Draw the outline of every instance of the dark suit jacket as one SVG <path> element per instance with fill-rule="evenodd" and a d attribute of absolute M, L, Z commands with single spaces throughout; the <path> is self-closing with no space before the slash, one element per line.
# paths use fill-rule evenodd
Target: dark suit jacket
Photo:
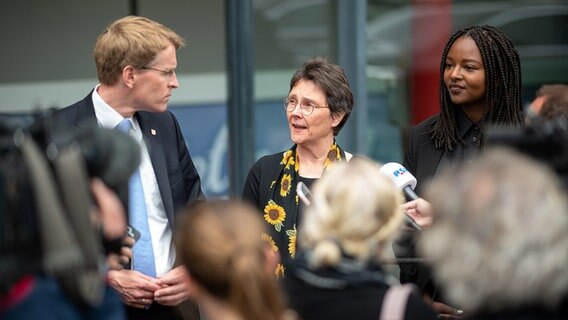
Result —
<path fill-rule="evenodd" d="M 149 154 L 155 174 L 167 217 L 171 228 L 174 229 L 175 213 L 182 207 L 196 200 L 205 198 L 201 188 L 201 180 L 190 156 L 178 123 L 174 115 L 168 111 L 160 113 L 137 112 L 135 116 L 140 126 Z M 91 92 L 82 100 L 72 105 L 57 111 L 53 115 L 53 125 L 57 127 L 73 125 L 77 127 L 96 124 L 96 117 Z M 198 317 L 195 307 L 186 301 L 179 306 L 180 309 L 154 304 L 147 310 L 131 308 L 127 308 L 128 319 L 182 319 L 180 312 L 184 314 L 186 318 L 193 319 Z"/>
<path fill-rule="evenodd" d="M 416 177 L 417 181 L 416 192 L 421 195 L 421 186 L 435 175 L 437 167 L 442 157 L 444 150 L 435 148 L 434 143 L 431 138 L 426 132 L 430 130 L 439 116 L 433 116 L 410 129 L 409 136 L 409 145 L 404 160 L 403 165 Z M 437 290 L 432 280 L 431 272 L 429 268 L 422 264 L 412 263 L 399 264 L 400 270 L 400 279 L 401 283 L 415 283 L 421 292 L 428 292 L 431 296 L 435 294 Z M 394 253 L 399 258 L 417 258 L 415 242 L 416 243 L 415 232 L 410 231 L 408 232 L 403 232 L 396 240 L 393 245 Z"/>
<path fill-rule="evenodd" d="M 417 180 L 416 192 L 420 195 L 421 187 L 422 186 L 435 175 L 436 169 L 440 161 L 444 151 L 443 148 L 436 149 L 431 138 L 426 132 L 429 131 L 437 120 L 438 116 L 437 115 L 429 118 L 410 129 L 409 134 L 409 143 L 407 151 L 404 158 L 403 166 L 413 174 Z"/>
<path fill-rule="evenodd" d="M 150 157 L 164 205 L 165 211 L 171 227 L 173 228 L 175 212 L 180 208 L 188 203 L 204 197 L 201 188 L 200 178 L 188 151 L 178 123 L 173 114 L 168 111 L 163 113 L 137 112 L 135 116 L 142 131 L 144 140 L 147 144 Z M 82 100 L 72 105 L 57 111 L 53 114 L 55 126 L 60 126 L 73 124 L 78 127 L 96 123 L 96 119 L 91 92 Z"/>

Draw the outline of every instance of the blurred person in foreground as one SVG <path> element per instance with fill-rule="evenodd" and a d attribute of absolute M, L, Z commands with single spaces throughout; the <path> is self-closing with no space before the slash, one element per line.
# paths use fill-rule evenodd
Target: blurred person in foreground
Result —
<path fill-rule="evenodd" d="M 105 319 L 120 320 L 125 319 L 125 311 L 116 292 L 105 283 L 105 269 L 120 266 L 120 242 L 126 232 L 126 224 L 123 206 L 118 196 L 98 177 L 87 178 L 87 172 L 74 170 L 84 166 L 82 155 L 60 146 L 57 151 L 51 150 L 51 157 L 75 155 L 72 168 L 65 167 L 63 172 L 51 168 L 51 164 L 33 139 L 27 133 L 19 132 L 15 134 L 5 132 L 0 127 L 0 318 L 5 320 L 16 319 Z M 120 145 L 119 140 L 130 138 L 114 136 L 115 140 L 103 142 Z M 121 156 L 110 155 L 109 161 L 125 158 Z M 96 163 L 107 169 L 105 161 Z M 69 186 L 75 190 L 72 194 L 67 193 Z M 130 173 L 131 169 L 125 166 L 124 171 Z"/>
<path fill-rule="evenodd" d="M 491 26 L 472 26 L 456 31 L 448 40 L 443 50 L 440 62 L 440 78 L 439 91 L 440 113 L 411 128 L 409 134 L 409 142 L 403 164 L 417 179 L 416 191 L 420 195 L 422 185 L 451 164 L 470 161 L 485 145 L 485 131 L 488 126 L 505 125 L 520 128 L 524 125 L 521 100 L 521 68 L 519 56 L 512 41 L 500 30 Z M 443 294 L 436 285 L 429 269 L 422 263 L 400 263 L 400 283 L 415 283 L 427 301 L 433 301 L 433 307 L 444 317 L 453 318 L 459 316 L 458 309 L 445 304 Z M 415 241 L 416 232 L 409 231 L 397 239 L 394 248 L 397 258 L 416 258 Z M 417 206 L 414 201 L 407 206 Z"/>
<path fill-rule="evenodd" d="M 392 283 L 396 283 L 381 267 L 381 259 L 385 250 L 403 222 L 402 196 L 391 180 L 382 174 L 378 164 L 363 158 L 356 158 L 351 161 L 338 164 L 315 183 L 311 205 L 307 207 L 298 237 L 298 243 L 301 250 L 289 268 L 284 283 L 291 308 L 298 312 L 301 319 L 380 319 L 395 319 L 393 314 L 382 314 L 383 308 L 388 310 L 383 300 Z M 436 313 L 422 300 L 418 291 L 413 291 L 406 301 L 400 301 L 404 312 L 403 319 L 436 319 Z"/>
<path fill-rule="evenodd" d="M 111 23 L 99 36 L 95 45 L 94 56 L 99 83 L 84 99 L 57 112 L 54 116 L 54 128 L 72 125 L 79 127 L 95 123 L 102 127 L 124 131 L 140 143 L 142 160 L 138 171 L 133 175 L 129 186 L 128 215 L 129 224 L 139 230 L 141 235 L 132 249 L 133 255 L 131 269 L 111 270 L 108 274 L 109 283 L 116 289 L 126 306 L 129 319 L 180 319 L 180 313 L 174 308 L 189 298 L 187 275 L 183 267 L 175 267 L 175 249 L 172 237 L 176 210 L 191 202 L 203 197 L 200 179 L 189 153 L 177 120 L 171 112 L 167 111 L 167 106 L 174 89 L 178 88 L 176 50 L 184 45 L 184 40 L 172 30 L 157 22 L 143 17 L 127 16 Z"/>
<path fill-rule="evenodd" d="M 502 147 L 485 151 L 479 159 L 470 164 L 454 167 L 444 172 L 429 185 L 425 197 L 431 201 L 434 217 L 433 224 L 424 232 L 419 248 L 423 254 L 431 259 L 435 275 L 451 302 L 463 307 L 469 319 L 568 319 L 565 303 L 568 293 L 568 274 L 566 270 L 568 259 L 568 212 L 567 194 L 560 187 L 559 181 L 549 168 L 517 152 Z"/>
<path fill-rule="evenodd" d="M 526 116 L 528 121 L 533 117 L 541 115 L 541 110 L 548 99 L 551 95 L 555 95 L 556 93 L 565 92 L 568 90 L 568 85 L 564 84 L 544 84 L 536 91 L 535 98 L 528 107 Z"/>
<path fill-rule="evenodd" d="M 540 110 L 539 116 L 545 120 L 553 120 L 557 119 L 560 121 L 568 121 L 568 85 L 556 85 L 555 90 L 549 93 Z"/>
<path fill-rule="evenodd" d="M 189 206 L 180 213 L 180 221 L 177 227 L 176 245 L 179 257 L 189 272 L 191 293 L 208 320 L 236 319 L 257 320 L 276 320 L 293 319 L 292 315 L 285 311 L 283 300 L 273 271 L 278 259 L 271 247 L 260 235 L 266 228 L 256 210 L 252 206 L 228 199 L 208 202 L 201 201 Z"/>
<path fill-rule="evenodd" d="M 310 59 L 299 69 L 294 74 L 290 82 L 289 93 L 283 104 L 289 127 L 291 140 L 294 144 L 289 150 L 262 157 L 250 169 L 243 189 L 243 198 L 261 211 L 270 231 L 267 236 L 275 245 L 275 251 L 280 255 L 282 263 L 278 264 L 275 272 L 278 277 L 284 276 L 285 269 L 296 253 L 296 236 L 303 209 L 299 203 L 296 189 L 299 181 L 310 187 L 312 183 L 322 176 L 325 171 L 339 161 L 347 161 L 353 156 L 339 147 L 335 138 L 348 119 L 353 107 L 353 96 L 347 77 L 342 68 L 323 57 L 316 57 Z"/>
<path fill-rule="evenodd" d="M 520 149 L 541 161 L 550 165 L 563 182 L 565 187 L 568 188 L 568 85 L 557 84 L 541 87 L 546 89 L 544 92 L 545 98 L 538 114 L 531 114 L 527 115 L 527 130 L 520 135 L 520 139 L 513 140 L 512 143 L 520 145 Z M 508 135 L 510 140 L 512 135 Z"/>

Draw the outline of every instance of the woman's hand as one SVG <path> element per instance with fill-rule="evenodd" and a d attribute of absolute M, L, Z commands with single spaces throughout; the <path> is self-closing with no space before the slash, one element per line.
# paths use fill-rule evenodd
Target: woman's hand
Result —
<path fill-rule="evenodd" d="M 422 198 L 418 198 L 418 199 L 407 202 L 402 207 L 405 212 L 415 220 L 415 222 L 423 228 L 430 226 L 432 224 L 433 214 L 433 210 L 431 204 Z"/>

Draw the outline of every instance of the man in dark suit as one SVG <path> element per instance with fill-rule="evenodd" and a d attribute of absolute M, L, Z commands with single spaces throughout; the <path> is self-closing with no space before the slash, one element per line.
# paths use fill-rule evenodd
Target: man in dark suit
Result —
<path fill-rule="evenodd" d="M 130 319 L 171 319 L 179 316 L 174 308 L 189 297 L 188 278 L 183 267 L 175 267 L 175 250 L 172 237 L 176 209 L 202 197 L 200 178 L 192 161 L 176 118 L 166 108 L 173 90 L 179 86 L 175 71 L 177 65 L 176 50 L 184 45 L 183 39 L 172 30 L 147 18 L 130 16 L 114 21 L 98 38 L 93 52 L 100 84 L 82 100 L 55 113 L 53 117 L 55 128 L 72 125 L 79 126 L 95 123 L 104 128 L 120 128 L 138 141 L 142 149 L 137 186 L 129 185 L 129 224 L 142 223 L 140 229 L 141 236 L 133 248 L 132 269 L 109 270 L 108 282 L 120 295 L 122 300 L 127 306 L 127 312 Z M 140 190 L 137 196 L 132 196 L 133 188 Z"/>

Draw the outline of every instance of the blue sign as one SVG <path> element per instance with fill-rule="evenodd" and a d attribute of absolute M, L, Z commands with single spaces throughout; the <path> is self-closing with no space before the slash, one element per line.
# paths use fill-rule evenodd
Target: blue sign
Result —
<path fill-rule="evenodd" d="M 206 104 L 202 105 L 176 106 L 168 108 L 177 118 L 190 153 L 202 180 L 203 191 L 207 197 L 218 197 L 227 196 L 229 192 L 228 157 L 228 134 L 226 104 Z M 292 145 L 288 128 L 285 112 L 280 102 L 259 102 L 255 107 L 255 155 L 257 159 L 264 155 L 271 154 L 286 150 Z"/>

